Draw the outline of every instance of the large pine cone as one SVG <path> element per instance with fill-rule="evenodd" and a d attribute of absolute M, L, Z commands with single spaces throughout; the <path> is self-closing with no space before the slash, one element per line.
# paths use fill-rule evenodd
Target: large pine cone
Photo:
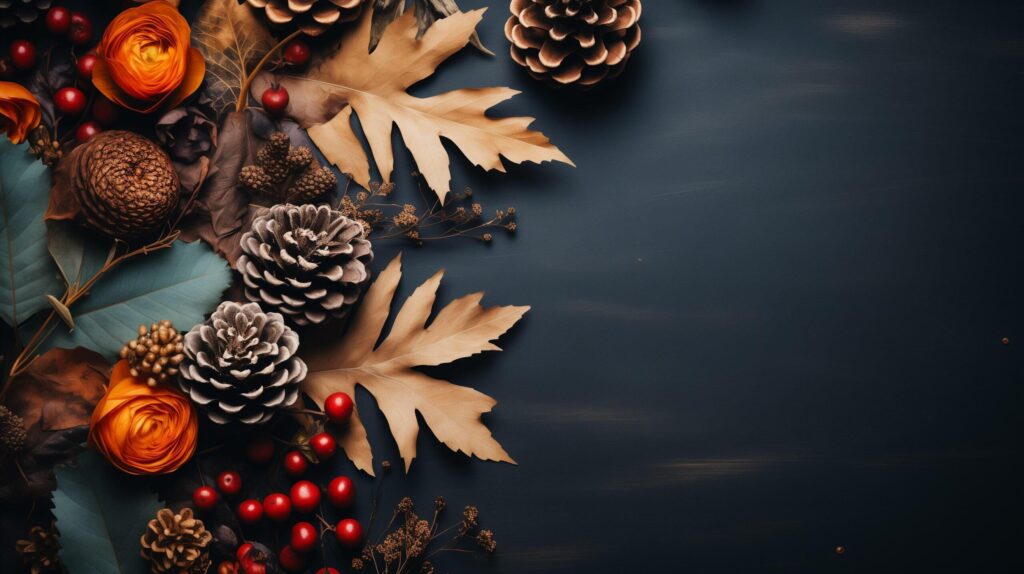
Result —
<path fill-rule="evenodd" d="M 511 43 L 511 57 L 519 64 L 527 68 L 533 77 L 552 81 L 560 85 L 592 86 L 605 79 L 614 78 L 622 72 L 631 53 L 638 45 L 641 37 L 638 23 L 641 13 L 641 0 L 512 0 L 510 7 L 512 14 L 505 24 L 505 36 Z"/>
<path fill-rule="evenodd" d="M 299 340 L 297 333 L 287 326 L 279 313 L 264 313 L 256 303 L 243 304 L 225 302 L 220 304 L 207 322 L 194 327 L 184 338 L 185 358 L 180 367 L 182 389 L 202 408 L 213 422 L 223 424 L 236 421 L 248 424 L 262 424 L 268 422 L 279 408 L 291 406 L 299 396 L 299 384 L 307 374 L 306 363 L 296 356 Z"/>
<path fill-rule="evenodd" d="M 157 512 L 156 518 L 149 521 L 147 529 L 140 539 L 142 557 L 150 562 L 152 572 L 156 573 L 173 572 L 177 574 L 205 574 L 209 568 L 210 562 L 208 546 L 213 537 L 201 520 L 193 517 L 192 508 L 184 508 L 178 515 L 168 508 L 163 508 Z"/>
<path fill-rule="evenodd" d="M 154 233 L 165 223 L 177 205 L 179 197 L 179 180 L 168 155 L 155 143 L 133 132 L 114 130 L 100 133 L 81 146 L 68 159 L 72 162 L 70 180 L 74 195 L 79 205 L 81 217 L 92 227 L 115 238 L 134 239 Z"/>
<path fill-rule="evenodd" d="M 359 16 L 365 0 L 246 0 L 251 7 L 263 10 L 266 18 L 273 25 L 284 28 L 297 28 L 307 35 L 316 36 L 322 33 L 335 24 L 354 20 Z"/>
<path fill-rule="evenodd" d="M 281 204 L 274 206 L 265 214 L 255 219 L 251 227 L 241 238 L 242 256 L 238 259 L 237 268 L 242 274 L 247 298 L 279 311 L 297 325 L 320 323 L 328 317 L 343 317 L 358 299 L 370 278 L 369 263 L 374 259 L 371 244 L 364 236 L 362 225 L 327 206 Z"/>
<path fill-rule="evenodd" d="M 19 23 L 26 24 L 33 22 L 46 10 L 51 6 L 53 0 L 0 0 L 0 28 L 7 28 Z"/>

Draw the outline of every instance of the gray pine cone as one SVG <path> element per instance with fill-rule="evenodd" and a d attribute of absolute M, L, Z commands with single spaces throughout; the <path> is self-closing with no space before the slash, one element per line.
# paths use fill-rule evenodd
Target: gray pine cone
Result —
<path fill-rule="evenodd" d="M 270 421 L 277 409 L 293 405 L 299 396 L 299 384 L 307 375 L 307 366 L 296 354 L 299 343 L 299 336 L 287 326 L 279 313 L 264 313 L 257 303 L 242 304 L 231 302 L 222 302 L 206 323 L 194 327 L 184 338 L 185 358 L 180 367 L 182 388 L 206 413 L 214 423 L 224 424 L 236 421 L 248 424 L 262 424 Z"/>
<path fill-rule="evenodd" d="M 370 277 L 368 265 L 373 259 L 372 245 L 364 236 L 362 225 L 327 206 L 281 204 L 274 206 L 265 214 L 255 219 L 250 230 L 241 237 L 242 254 L 237 266 L 243 277 L 246 297 L 282 313 L 297 325 L 321 323 L 328 317 L 343 317 L 359 298 Z"/>

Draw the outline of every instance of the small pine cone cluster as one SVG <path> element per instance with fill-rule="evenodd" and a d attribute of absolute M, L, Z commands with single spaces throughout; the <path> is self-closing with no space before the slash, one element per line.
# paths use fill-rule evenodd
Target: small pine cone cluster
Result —
<path fill-rule="evenodd" d="M 320 166 L 308 147 L 291 147 L 288 135 L 282 132 L 276 132 L 270 136 L 266 145 L 257 153 L 256 164 L 242 167 L 239 177 L 239 182 L 252 192 L 270 196 L 276 199 L 289 202 L 303 203 L 311 201 L 334 189 L 338 183 L 330 168 Z"/>
<path fill-rule="evenodd" d="M 185 359 L 181 365 L 181 387 L 214 423 L 225 424 L 237 421 L 244 424 L 262 424 L 271 420 L 278 409 L 293 405 L 299 397 L 299 384 L 307 374 L 306 363 L 296 356 L 299 344 L 298 334 L 287 326 L 279 313 L 264 313 L 257 303 L 242 304 L 226 302 L 220 304 L 207 322 L 194 327 L 184 338 Z"/>
<path fill-rule="evenodd" d="M 153 324 L 148 328 L 144 325 L 139 325 L 137 338 L 125 344 L 120 351 L 120 357 L 128 361 L 132 377 L 143 377 L 149 386 L 153 387 L 160 383 L 166 383 L 178 374 L 178 367 L 184 358 L 183 349 L 183 337 L 174 327 L 171 321 L 165 320 L 159 323 Z"/>
<path fill-rule="evenodd" d="M 25 428 L 24 421 L 21 417 L 9 410 L 6 406 L 0 405 L 0 454 L 7 455 L 14 455 L 21 451 L 27 438 L 27 432 Z"/>
<path fill-rule="evenodd" d="M 205 574 L 210 566 L 209 547 L 214 535 L 206 529 L 202 521 L 194 517 L 192 508 L 184 508 L 177 514 L 167 507 L 157 511 L 156 518 L 149 521 L 147 529 L 140 539 L 142 557 L 150 562 L 151 572 L 159 573 L 173 572 L 177 574 Z"/>
<path fill-rule="evenodd" d="M 299 326 L 320 323 L 329 317 L 339 318 L 347 314 L 358 299 L 370 278 L 369 264 L 373 258 L 372 246 L 366 238 L 361 224 L 326 206 L 282 204 L 274 206 L 265 214 L 254 219 L 250 230 L 241 237 L 242 256 L 238 260 L 237 268 L 242 274 L 247 298 L 280 312 Z"/>
<path fill-rule="evenodd" d="M 638 23 L 641 13 L 641 0 L 511 0 L 510 8 L 512 15 L 505 24 L 505 36 L 511 44 L 511 57 L 536 79 L 549 80 L 558 85 L 592 86 L 606 79 L 614 78 L 622 72 L 630 55 L 640 42 L 641 35 Z"/>
<path fill-rule="evenodd" d="M 359 16 L 365 0 L 247 0 L 248 4 L 254 8 L 263 10 L 266 18 L 274 26 L 287 29 L 298 28 L 306 35 L 317 36 L 336 24 L 354 20 Z"/>
<path fill-rule="evenodd" d="M 54 525 L 48 529 L 38 526 L 33 526 L 29 531 L 26 539 L 21 539 L 16 542 L 15 548 L 31 574 L 57 574 L 65 571 L 59 556 L 60 545 L 59 540 L 59 535 Z"/>

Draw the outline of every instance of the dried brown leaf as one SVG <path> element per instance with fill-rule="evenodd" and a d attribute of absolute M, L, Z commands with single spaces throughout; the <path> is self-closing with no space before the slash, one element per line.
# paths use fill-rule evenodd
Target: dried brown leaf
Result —
<path fill-rule="evenodd" d="M 274 46 L 275 42 L 264 24 L 258 20 L 248 6 L 235 0 L 208 0 L 192 24 L 192 43 L 202 54 L 206 61 L 206 79 L 203 93 L 210 99 L 212 107 L 219 116 L 234 106 L 246 77 L 252 70 L 256 62 Z"/>
<path fill-rule="evenodd" d="M 426 181 L 442 201 L 450 188 L 449 159 L 441 138 L 454 142 L 470 162 L 487 170 L 505 171 L 502 157 L 513 163 L 555 161 L 574 164 L 540 132 L 528 130 L 532 117 L 489 118 L 485 111 L 519 93 L 509 88 L 473 88 L 456 90 L 425 98 L 412 97 L 404 90 L 433 74 L 437 66 L 467 45 L 485 9 L 464 13 L 460 12 L 436 21 L 418 41 L 418 24 L 412 12 L 406 12 L 387 28 L 376 50 L 370 55 L 365 49 L 371 34 L 372 15 L 367 10 L 358 27 L 343 37 L 339 49 L 313 67 L 309 77 L 286 76 L 278 78 L 291 94 L 290 112 L 308 129 L 309 136 L 329 161 L 365 188 L 369 185 L 369 158 L 352 129 L 351 113 L 357 116 L 383 181 L 389 182 L 393 170 L 392 129 L 396 125 Z M 265 74 L 258 83 L 257 93 L 271 81 Z"/>
<path fill-rule="evenodd" d="M 69 349 L 55 348 L 38 357 L 26 371 L 16 377 L 11 383 L 6 399 L 7 406 L 25 420 L 26 428 L 40 421 L 42 430 L 61 430 L 89 423 L 93 408 L 105 392 L 109 363 L 98 353 L 83 348 Z"/>
<path fill-rule="evenodd" d="M 482 459 L 515 463 L 509 455 L 493 437 L 480 418 L 497 403 L 494 399 L 473 389 L 430 377 L 414 368 L 442 365 L 486 351 L 501 351 L 492 342 L 510 329 L 530 308 L 525 306 L 505 306 L 485 308 L 479 305 L 484 293 L 476 293 L 454 300 L 439 311 L 434 320 L 427 324 L 443 273 L 439 271 L 415 290 L 398 312 L 388 336 L 376 347 L 388 315 L 401 274 L 400 256 L 392 260 L 368 291 L 344 337 L 339 342 L 305 346 L 303 355 L 310 372 L 303 383 L 303 390 L 320 406 L 331 393 L 342 391 L 354 397 L 357 384 L 373 395 L 387 422 L 408 470 L 415 456 L 419 413 L 435 436 L 453 450 Z M 356 411 L 339 443 L 358 468 L 372 474 L 372 453 L 365 429 Z"/>

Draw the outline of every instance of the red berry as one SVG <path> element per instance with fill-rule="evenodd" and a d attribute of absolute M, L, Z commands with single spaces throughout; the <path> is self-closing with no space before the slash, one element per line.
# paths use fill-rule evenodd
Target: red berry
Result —
<path fill-rule="evenodd" d="M 201 510 L 208 510 L 214 507 L 217 501 L 217 494 L 215 490 L 208 486 L 202 486 L 195 489 L 192 498 L 195 507 Z"/>
<path fill-rule="evenodd" d="M 242 480 L 238 472 L 232 471 L 224 471 L 218 475 L 217 480 L 218 489 L 223 493 L 230 496 L 238 494 L 242 487 Z"/>
<path fill-rule="evenodd" d="M 267 568 L 265 564 L 260 562 L 251 562 L 251 563 L 243 567 L 243 574 L 267 574 Z"/>
<path fill-rule="evenodd" d="M 284 466 L 287 473 L 292 476 L 298 476 L 303 474 L 307 470 L 308 464 L 306 459 L 299 451 L 289 451 L 284 458 Z"/>
<path fill-rule="evenodd" d="M 252 462 L 258 464 L 266 464 L 273 458 L 274 452 L 274 444 L 271 438 L 265 435 L 260 435 L 249 442 L 246 448 L 246 456 Z"/>
<path fill-rule="evenodd" d="M 289 96 L 287 90 L 283 87 L 278 85 L 266 89 L 261 96 L 261 102 L 264 108 L 269 114 L 277 116 L 282 115 L 287 107 L 289 102 Z"/>
<path fill-rule="evenodd" d="M 87 43 L 92 39 L 93 31 L 93 26 L 91 20 L 81 12 L 72 12 L 70 24 L 70 32 L 69 36 L 71 41 L 74 45 L 83 45 Z"/>
<path fill-rule="evenodd" d="M 248 555 L 250 551 L 253 547 L 253 543 L 246 542 L 239 546 L 236 552 L 236 557 L 237 561 L 241 562 L 246 561 Z"/>
<path fill-rule="evenodd" d="M 61 7 L 53 7 L 47 13 L 45 23 L 47 29 L 53 34 L 59 36 L 65 35 L 69 32 L 71 25 L 71 13 L 67 8 Z"/>
<path fill-rule="evenodd" d="M 238 516 L 241 521 L 248 524 L 254 524 L 260 521 L 263 515 L 264 511 L 262 504 L 258 500 L 252 499 L 247 499 L 240 504 L 237 511 Z"/>
<path fill-rule="evenodd" d="M 345 423 L 349 421 L 353 411 L 354 404 L 351 398 L 347 393 L 341 392 L 337 392 L 328 396 L 324 403 L 324 411 L 331 421 L 337 423 Z"/>
<path fill-rule="evenodd" d="M 78 76 L 83 79 L 87 80 L 91 80 L 97 57 L 95 53 L 90 52 L 90 53 L 85 54 L 78 59 L 76 66 Z"/>
<path fill-rule="evenodd" d="M 342 508 L 347 508 L 353 504 L 355 497 L 355 488 L 352 480 L 346 476 L 338 476 L 331 480 L 327 488 L 327 497 L 335 507 Z"/>
<path fill-rule="evenodd" d="M 80 89 L 73 87 L 66 87 L 58 90 L 54 97 L 54 105 L 61 114 L 69 116 L 76 116 L 80 114 L 84 111 L 87 101 L 86 95 Z"/>
<path fill-rule="evenodd" d="M 76 140 L 80 143 L 84 143 L 103 131 L 97 122 L 93 121 L 88 121 L 81 124 L 76 131 Z"/>
<path fill-rule="evenodd" d="M 11 61 L 16 68 L 20 70 L 28 70 L 34 67 L 36 62 L 36 50 L 34 45 L 30 42 L 26 40 L 15 40 L 10 47 L 10 57 Z"/>
<path fill-rule="evenodd" d="M 288 519 L 292 510 L 292 503 L 287 495 L 280 493 L 273 493 L 264 498 L 263 504 L 264 510 L 267 517 L 271 520 L 280 522 Z"/>
<path fill-rule="evenodd" d="M 324 460 L 329 458 L 334 454 L 336 447 L 336 441 L 331 435 L 325 432 L 322 432 L 315 435 L 309 440 L 309 444 L 320 460 Z"/>
<path fill-rule="evenodd" d="M 312 513 L 318 508 L 320 501 L 321 495 L 319 487 L 315 484 L 307 480 L 303 480 L 295 483 L 290 490 L 290 498 L 293 506 L 299 513 Z"/>
<path fill-rule="evenodd" d="M 92 114 L 93 118 L 99 122 L 103 127 L 111 127 L 117 120 L 119 115 L 118 106 L 101 95 L 97 95 L 93 103 Z"/>
<path fill-rule="evenodd" d="M 347 518 L 340 521 L 336 526 L 335 533 L 337 541 L 342 545 L 348 548 L 357 548 L 362 541 L 363 535 L 363 531 L 361 525 L 357 520 L 351 518 Z"/>
<path fill-rule="evenodd" d="M 298 552 L 290 546 L 285 546 L 278 554 L 278 560 L 280 564 L 286 571 L 294 573 L 302 572 L 305 568 L 305 558 Z"/>
<path fill-rule="evenodd" d="M 304 66 L 310 61 L 311 55 L 311 51 L 309 45 L 305 42 L 296 38 L 290 42 L 285 46 L 283 54 L 286 62 L 291 65 L 296 66 Z"/>
<path fill-rule="evenodd" d="M 290 546 L 295 550 L 299 552 L 307 552 L 311 550 L 316 546 L 317 540 L 317 531 L 313 525 L 308 522 L 300 522 L 293 525 L 291 532 Z"/>
<path fill-rule="evenodd" d="M 315 574 L 340 574 L 340 572 L 336 569 L 332 567 L 328 567 L 326 568 L 322 568 L 317 570 Z"/>

